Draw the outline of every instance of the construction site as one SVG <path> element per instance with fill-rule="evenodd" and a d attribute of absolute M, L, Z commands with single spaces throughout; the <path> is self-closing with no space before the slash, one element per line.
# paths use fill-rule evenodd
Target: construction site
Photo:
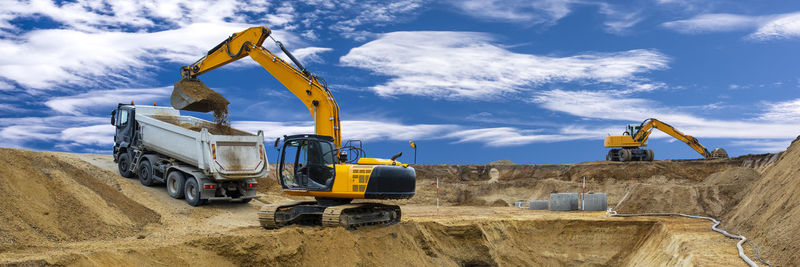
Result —
<path fill-rule="evenodd" d="M 621 163 L 600 161 L 569 165 L 418 165 L 417 197 L 400 202 L 405 216 L 400 223 L 388 226 L 369 226 L 354 230 L 297 225 L 266 231 L 259 224 L 256 212 L 265 204 L 288 201 L 273 176 L 259 180 L 259 199 L 246 204 L 222 202 L 195 208 L 167 195 L 164 187 L 142 187 L 137 180 L 120 177 L 110 155 L 78 154 L 1 149 L 0 174 L 8 184 L 1 193 L 3 222 L 0 234 L 0 263 L 15 265 L 236 265 L 253 266 L 362 265 L 521 266 L 609 265 L 618 266 L 666 265 L 736 266 L 745 264 L 738 256 L 736 241 L 713 231 L 709 221 L 686 218 L 658 217 L 613 218 L 602 212 L 572 212 L 538 211 L 513 207 L 509 204 L 521 199 L 545 199 L 552 192 L 579 192 L 585 176 L 590 191 L 608 192 L 608 206 L 620 213 L 683 213 L 720 218 L 722 228 L 744 235 L 758 247 L 760 256 L 776 266 L 789 266 L 798 260 L 792 240 L 797 234 L 797 196 L 791 192 L 799 186 L 797 165 L 800 160 L 800 143 L 795 142 L 785 153 L 745 156 L 722 160 L 693 160 Z M 436 208 L 436 177 L 439 181 L 440 207 Z M 745 246 L 747 255 L 755 259 L 754 251 Z M 335 250 L 337 257 L 320 257 Z"/>
<path fill-rule="evenodd" d="M 0 148 L 0 179 L 6 183 L 0 189 L 0 265 L 23 266 L 57 265 L 210 266 L 690 266 L 791 266 L 800 261 L 794 237 L 800 237 L 800 196 L 794 193 L 800 186 L 800 137 L 781 153 L 730 155 L 723 148 L 708 149 L 697 139 L 653 117 L 629 126 L 621 136 L 605 136 L 604 146 L 610 150 L 603 160 L 571 164 L 517 164 L 505 159 L 482 165 L 429 165 L 398 162 L 401 152 L 389 158 L 368 158 L 360 142 L 342 140 L 338 105 L 325 80 L 312 74 L 278 41 L 273 39 L 288 61 L 261 46 L 271 33 L 267 27 L 251 27 L 224 40 L 191 65 L 183 66 L 171 96 L 171 107 L 120 102 L 110 115 L 115 131 L 112 154 L 69 153 Z M 265 140 L 264 131 L 250 132 L 230 127 L 227 99 L 201 82 L 200 75 L 249 56 L 309 108 L 315 132 Z M 656 129 L 686 144 L 701 156 L 697 159 L 655 160 L 653 149 L 645 149 L 649 136 Z M 214 122 L 203 120 L 181 111 L 213 113 Z M 280 158 L 267 159 L 266 149 L 277 149 Z"/>

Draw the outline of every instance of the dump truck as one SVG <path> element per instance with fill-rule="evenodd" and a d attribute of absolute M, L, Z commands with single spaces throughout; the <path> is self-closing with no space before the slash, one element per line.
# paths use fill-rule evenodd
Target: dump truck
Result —
<path fill-rule="evenodd" d="M 254 134 L 190 116 L 181 116 L 179 111 L 170 107 L 131 104 L 118 104 L 118 107 L 111 112 L 111 123 L 116 128 L 113 151 L 114 159 L 122 176 L 130 178 L 137 177 L 144 186 L 151 186 L 164 183 L 170 196 L 177 199 L 184 198 L 189 205 L 196 206 L 217 200 L 236 201 L 246 203 L 258 197 L 256 191 L 258 184 L 255 179 L 267 177 L 269 166 L 265 152 L 263 131 Z"/>

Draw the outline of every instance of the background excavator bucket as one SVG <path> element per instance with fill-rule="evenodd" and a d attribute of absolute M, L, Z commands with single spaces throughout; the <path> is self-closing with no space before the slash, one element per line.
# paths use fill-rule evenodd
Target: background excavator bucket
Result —
<path fill-rule="evenodd" d="M 711 153 L 711 158 L 714 159 L 725 159 L 729 158 L 729 157 L 725 149 L 721 148 L 715 148 Z"/>
<path fill-rule="evenodd" d="M 171 104 L 174 109 L 199 112 L 210 112 L 225 107 L 229 104 L 229 101 L 220 94 L 207 87 L 207 86 L 198 79 L 184 78 L 174 84 L 174 89 L 171 96 Z"/>

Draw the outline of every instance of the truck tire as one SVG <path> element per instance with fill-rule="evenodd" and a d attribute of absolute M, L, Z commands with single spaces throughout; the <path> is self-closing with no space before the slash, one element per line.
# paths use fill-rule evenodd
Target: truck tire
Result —
<path fill-rule="evenodd" d="M 186 181 L 184 186 L 185 194 L 185 199 L 188 204 L 192 206 L 198 206 L 202 205 L 206 203 L 206 201 L 200 198 L 200 190 L 201 190 L 197 181 L 194 177 L 189 177 Z"/>
<path fill-rule="evenodd" d="M 155 184 L 155 182 L 153 178 L 153 169 L 151 163 L 146 159 L 142 159 L 139 164 L 138 169 L 138 177 L 141 183 L 142 184 L 146 186 L 151 186 Z"/>
<path fill-rule="evenodd" d="M 131 163 L 130 158 L 127 153 L 124 152 L 119 156 L 118 161 L 118 170 L 121 176 L 128 178 L 132 178 L 134 177 L 134 173 L 130 170 L 130 165 Z"/>
<path fill-rule="evenodd" d="M 185 178 L 182 172 L 175 170 L 176 171 L 171 171 L 167 177 L 166 181 L 168 194 L 172 197 L 176 199 L 180 199 L 184 198 L 185 194 L 184 187 L 185 189 Z"/>

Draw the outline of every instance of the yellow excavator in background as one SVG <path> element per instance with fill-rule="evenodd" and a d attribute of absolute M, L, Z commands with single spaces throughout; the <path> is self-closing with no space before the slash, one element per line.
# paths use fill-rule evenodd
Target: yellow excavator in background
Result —
<path fill-rule="evenodd" d="M 247 56 L 256 61 L 306 105 L 314 120 L 315 134 L 284 136 L 282 146 L 279 150 L 280 158 L 277 175 L 284 192 L 289 195 L 314 197 L 315 201 L 298 201 L 263 206 L 259 212 L 259 221 L 263 227 L 270 229 L 292 224 L 342 226 L 349 229 L 372 224 L 393 224 L 400 221 L 401 213 L 399 206 L 375 203 L 350 203 L 354 199 L 408 199 L 414 195 L 416 176 L 414 168 L 396 161 L 402 153 L 395 155 L 390 159 L 364 158 L 365 154 L 361 146 L 347 144 L 342 146 L 338 105 L 323 79 L 311 74 L 278 40 L 272 40 L 297 67 L 292 66 L 262 46 L 266 38 L 271 38 L 271 31 L 265 27 L 252 27 L 231 36 L 209 51 L 206 56 L 189 66 L 182 67 L 182 80 L 176 83 L 171 100 L 173 106 L 177 109 L 204 112 L 218 109 L 221 102 L 227 107 L 227 101 L 198 80 L 197 76 Z M 279 147 L 280 137 L 275 142 L 275 147 Z M 352 158 L 348 159 L 347 152 L 351 152 Z"/>
<path fill-rule="evenodd" d="M 646 146 L 649 136 L 654 128 L 658 129 L 667 134 L 679 140 L 684 142 L 707 159 L 728 158 L 727 152 L 721 148 L 717 148 L 710 152 L 695 138 L 684 134 L 668 124 L 653 118 L 649 118 L 638 125 L 628 125 L 626 131 L 620 136 L 606 136 L 604 142 L 604 147 L 614 147 L 614 149 L 609 150 L 605 160 L 612 161 L 652 161 L 654 158 L 654 152 L 650 149 L 644 149 L 638 148 Z"/>

